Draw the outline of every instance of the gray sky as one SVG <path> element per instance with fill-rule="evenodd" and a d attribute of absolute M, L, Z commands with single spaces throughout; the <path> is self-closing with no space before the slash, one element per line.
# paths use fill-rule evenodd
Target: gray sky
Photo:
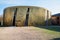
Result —
<path fill-rule="evenodd" d="M 11 6 L 37 6 L 46 8 L 52 12 L 52 16 L 54 14 L 60 13 L 60 0 L 0 0 L 0 15 L 4 14 L 3 13 L 4 8 Z"/>

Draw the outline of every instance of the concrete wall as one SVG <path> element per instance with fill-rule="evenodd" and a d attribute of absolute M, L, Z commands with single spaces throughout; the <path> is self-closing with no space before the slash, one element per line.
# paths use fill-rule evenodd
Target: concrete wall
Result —
<path fill-rule="evenodd" d="M 3 21 L 4 25 L 8 26 L 12 26 L 13 24 L 13 19 L 14 21 L 13 17 L 14 18 L 15 11 L 17 7 L 17 11 L 15 17 L 15 25 L 18 26 L 25 26 L 26 18 L 27 13 L 29 13 L 28 22 L 28 26 L 35 26 L 39 25 L 43 26 L 46 25 L 50 25 L 51 12 L 49 10 L 39 7 L 26 6 L 20 6 L 16 7 L 9 7 L 4 10 L 4 14 L 3 17 L 4 15 Z M 29 12 L 27 12 L 28 10 L 29 7 Z"/>
<path fill-rule="evenodd" d="M 0 16 L 0 26 L 4 25 L 3 24 L 3 18 L 1 14 Z"/>

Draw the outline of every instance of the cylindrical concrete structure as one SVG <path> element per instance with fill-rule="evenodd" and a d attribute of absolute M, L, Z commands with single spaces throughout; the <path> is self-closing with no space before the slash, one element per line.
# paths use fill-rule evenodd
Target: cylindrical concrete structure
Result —
<path fill-rule="evenodd" d="M 52 13 L 50 11 L 44 8 L 40 7 L 28 6 L 16 6 L 14 7 L 9 7 L 4 9 L 3 22 L 4 25 L 9 26 L 14 26 L 12 25 L 17 26 L 38 26 L 42 25 L 40 26 L 48 25 L 49 24 L 50 26 L 50 21 L 49 23 L 51 16 L 50 14 Z"/>

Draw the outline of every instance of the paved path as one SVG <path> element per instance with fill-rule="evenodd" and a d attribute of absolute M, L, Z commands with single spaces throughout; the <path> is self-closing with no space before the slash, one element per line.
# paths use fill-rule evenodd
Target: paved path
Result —
<path fill-rule="evenodd" d="M 41 31 L 34 30 L 33 31 L 34 27 L 1 27 L 0 30 L 0 40 L 48 40 L 47 36 L 48 37 L 46 34 L 42 34 L 44 33 L 40 30 Z"/>

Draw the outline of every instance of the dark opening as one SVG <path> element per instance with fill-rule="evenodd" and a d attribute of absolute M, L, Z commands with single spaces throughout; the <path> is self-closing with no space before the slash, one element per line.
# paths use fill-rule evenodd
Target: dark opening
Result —
<path fill-rule="evenodd" d="M 17 11 L 17 7 L 14 13 L 13 22 L 13 26 L 15 26 L 15 22 Z"/>
<path fill-rule="evenodd" d="M 26 16 L 25 25 L 26 26 L 28 26 L 28 22 L 29 16 L 29 8 L 28 8 Z"/>
<path fill-rule="evenodd" d="M 59 17 L 57 17 L 57 25 L 59 25 Z"/>
<path fill-rule="evenodd" d="M 49 11 L 47 9 L 47 15 L 46 26 L 48 26 L 48 16 L 49 18 L 48 14 L 49 16 Z"/>

